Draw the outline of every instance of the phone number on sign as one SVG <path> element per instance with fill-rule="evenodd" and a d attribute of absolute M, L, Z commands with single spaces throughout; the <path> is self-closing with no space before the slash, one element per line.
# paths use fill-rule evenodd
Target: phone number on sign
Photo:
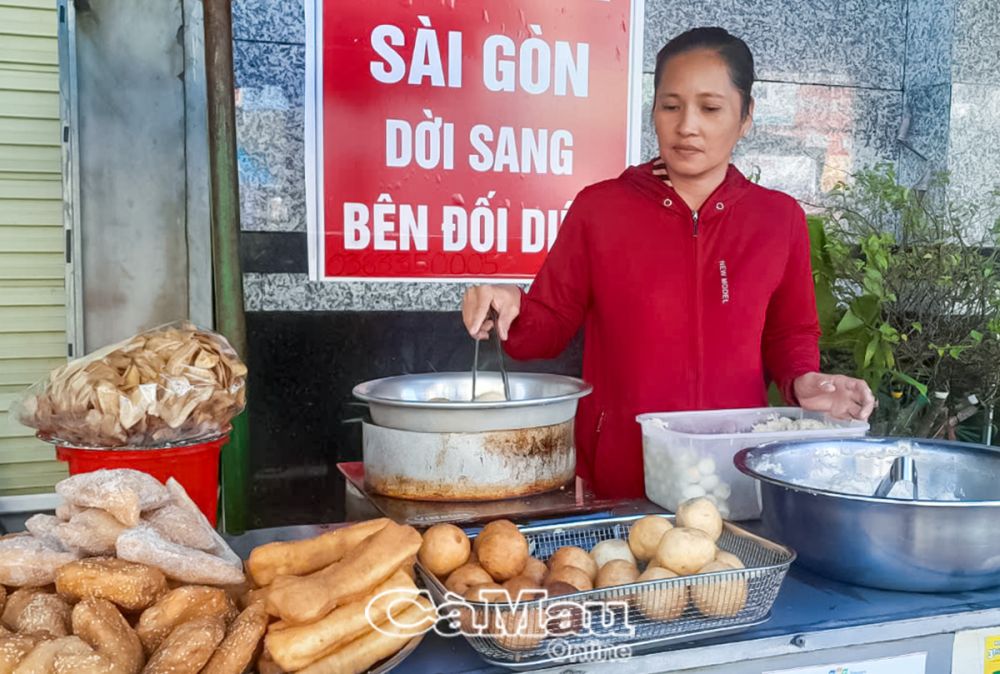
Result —
<path fill-rule="evenodd" d="M 532 274 L 510 268 L 518 261 L 500 256 L 481 254 L 466 254 L 460 255 L 444 253 L 417 254 L 368 252 L 347 254 L 335 253 L 326 255 L 325 277 L 405 277 L 492 276 L 500 274 L 511 277 L 528 279 Z"/>

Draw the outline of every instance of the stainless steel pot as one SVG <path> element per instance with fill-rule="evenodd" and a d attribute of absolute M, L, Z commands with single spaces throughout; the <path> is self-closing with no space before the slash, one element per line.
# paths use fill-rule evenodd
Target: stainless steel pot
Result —
<path fill-rule="evenodd" d="M 935 592 L 962 591 L 1000 585 L 1000 452 L 991 447 L 951 442 L 899 439 L 847 439 L 772 443 L 738 452 L 733 461 L 738 469 L 760 481 L 763 521 L 772 537 L 797 550 L 799 563 L 815 572 L 844 582 L 892 590 Z M 910 455 L 917 469 L 921 500 L 871 497 L 897 456 Z"/>
<path fill-rule="evenodd" d="M 397 498 L 428 501 L 470 501 L 493 500 L 541 493 L 559 488 L 571 480 L 575 473 L 575 452 L 572 419 L 556 425 L 512 430 L 475 433 L 428 433 L 387 428 L 367 423 L 363 425 L 363 447 L 366 489 L 374 493 Z"/>
<path fill-rule="evenodd" d="M 411 431 L 443 433 L 473 433 L 534 428 L 559 424 L 574 418 L 578 400 L 591 392 L 592 387 L 579 379 L 560 375 L 533 373 L 509 373 L 511 400 L 489 401 L 471 401 L 472 384 L 470 372 L 445 372 L 396 376 L 362 383 L 354 388 L 354 395 L 369 404 L 372 420 L 379 426 Z M 477 394 L 503 391 L 503 381 L 498 373 L 483 372 L 478 375 Z"/>

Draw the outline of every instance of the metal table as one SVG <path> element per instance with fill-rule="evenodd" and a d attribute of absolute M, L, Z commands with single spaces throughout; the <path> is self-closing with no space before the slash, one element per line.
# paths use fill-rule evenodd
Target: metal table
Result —
<path fill-rule="evenodd" d="M 683 644 L 621 662 L 575 663 L 539 671 L 579 674 L 612 671 L 643 673 L 666 672 L 696 672 L 700 674 L 751 674 L 825 665 L 821 674 L 860 674 L 861 669 L 838 670 L 846 664 L 916 653 L 927 653 L 924 670 L 900 660 L 893 669 L 878 669 L 895 674 L 979 674 L 983 673 L 983 640 L 988 633 L 1000 636 L 1000 588 L 953 594 L 926 594 L 891 592 L 858 587 L 827 580 L 793 565 L 774 606 L 771 619 L 763 625 L 722 639 Z M 508 670 L 487 665 L 461 637 L 448 639 L 429 633 L 414 653 L 395 671 L 401 674 L 433 672 L 443 674 L 503 672 Z M 230 540 L 238 553 L 245 555 L 259 543 L 316 535 L 323 527 L 304 526 L 253 531 Z M 615 513 L 594 513 L 585 518 L 608 516 Z"/>
<path fill-rule="evenodd" d="M 843 584 L 817 576 L 793 565 L 773 608 L 771 619 L 765 624 L 722 639 L 689 643 L 638 655 L 627 661 L 568 664 L 539 671 L 579 674 L 613 671 L 632 673 L 685 672 L 691 674 L 759 674 L 804 667 L 803 674 L 881 674 L 888 671 L 892 674 L 992 674 L 1000 671 L 1000 664 L 984 669 L 984 643 L 987 636 L 1000 637 L 1000 588 L 952 594 L 925 594 L 882 591 Z M 461 637 L 448 639 L 429 633 L 414 653 L 393 671 L 402 674 L 446 674 L 503 672 L 507 670 L 487 665 Z M 289 540 L 313 536 L 334 525 L 307 525 L 248 531 L 240 536 L 228 537 L 236 552 L 245 557 L 253 547 L 274 540 Z M 923 668 L 900 661 L 888 669 L 843 669 L 843 665 L 915 653 L 927 654 Z M 54 499 L 21 503 L 8 514 L 18 521 L 4 522 L 9 530 L 19 530 L 24 517 L 33 512 L 51 510 Z M 623 514 L 616 512 L 601 512 L 582 516 L 588 518 Z M 633 513 L 639 505 L 629 502 L 624 508 Z M 753 531 L 754 523 L 740 523 Z"/>

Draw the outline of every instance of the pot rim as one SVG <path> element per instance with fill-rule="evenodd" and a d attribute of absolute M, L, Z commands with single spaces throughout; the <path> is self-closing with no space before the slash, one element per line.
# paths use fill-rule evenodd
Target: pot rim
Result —
<path fill-rule="evenodd" d="M 413 409 L 448 410 L 454 411 L 469 410 L 507 409 L 557 404 L 577 400 L 590 394 L 594 387 L 581 379 L 564 375 L 541 373 L 509 373 L 510 379 L 544 379 L 569 385 L 576 389 L 571 392 L 554 396 L 506 401 L 455 401 L 441 402 L 406 400 L 379 395 L 373 392 L 380 386 L 390 383 L 412 379 L 437 376 L 452 377 L 470 377 L 469 372 L 440 372 L 432 373 L 397 375 L 364 382 L 355 386 L 352 392 L 355 397 L 363 401 L 386 406 Z M 491 372 L 483 372 L 488 378 L 499 374 Z"/>

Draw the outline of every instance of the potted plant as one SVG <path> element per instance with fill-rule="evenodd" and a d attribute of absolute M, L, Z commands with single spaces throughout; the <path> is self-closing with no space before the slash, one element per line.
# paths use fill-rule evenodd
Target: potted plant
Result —
<path fill-rule="evenodd" d="M 821 349 L 824 370 L 851 374 L 866 379 L 878 396 L 879 406 L 872 419 L 873 434 L 938 436 L 988 442 L 992 434 L 992 412 L 1000 386 L 1000 252 L 995 246 L 1000 224 L 996 209 L 999 193 L 993 192 L 980 204 L 957 204 L 947 191 L 947 174 L 937 174 L 923 190 L 899 185 L 892 165 L 883 164 L 855 175 L 851 183 L 838 184 L 818 213 L 809 217 L 813 271 L 822 332 Z"/>

